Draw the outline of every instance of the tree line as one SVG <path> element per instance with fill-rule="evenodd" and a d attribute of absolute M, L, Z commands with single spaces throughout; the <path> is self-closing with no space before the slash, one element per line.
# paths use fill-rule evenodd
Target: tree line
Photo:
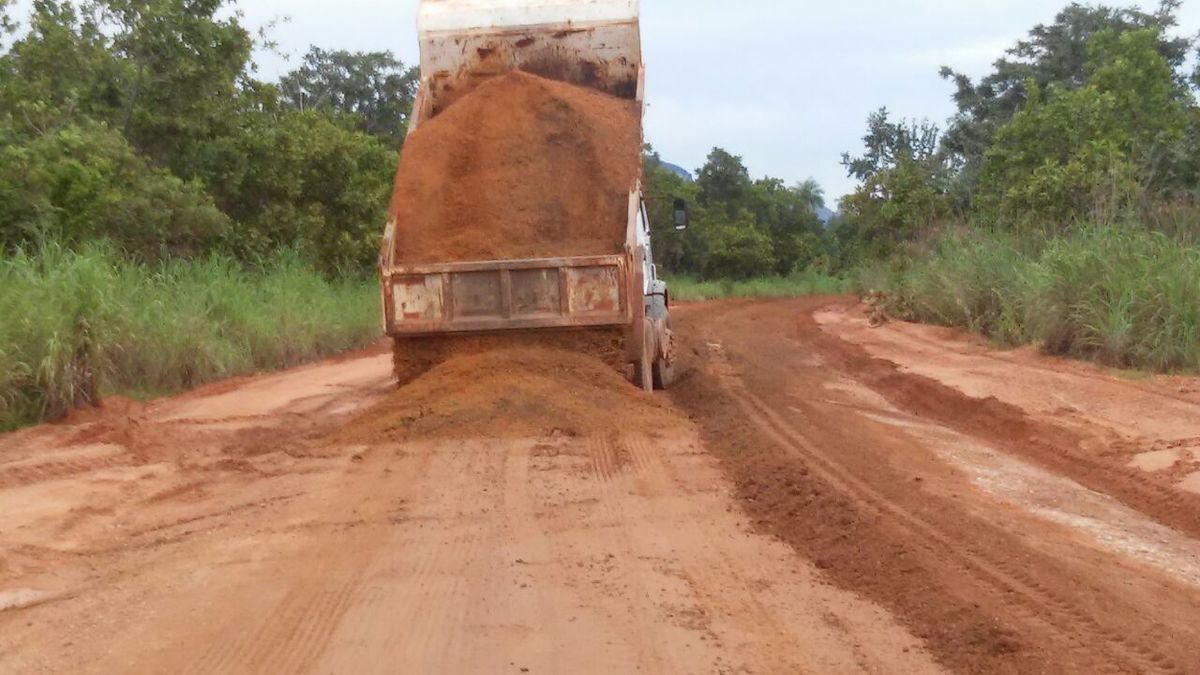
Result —
<path fill-rule="evenodd" d="M 0 248 L 10 253 L 49 240 L 71 247 L 103 237 L 134 260 L 151 262 L 221 251 L 249 262 L 268 258 L 280 247 L 295 248 L 327 274 L 368 271 L 374 261 L 399 147 L 403 141 L 420 76 L 388 52 L 354 52 L 313 47 L 296 69 L 273 82 L 258 77 L 252 56 L 257 48 L 271 48 L 269 36 L 245 26 L 234 0 L 35 0 L 27 17 L 13 17 L 10 0 L 0 0 L 0 241 Z M 747 277 L 789 272 L 812 263 L 820 254 L 821 227 L 813 209 L 824 199 L 815 182 L 792 187 L 772 178 L 752 180 L 740 158 L 716 148 L 693 184 L 665 170 L 652 150 L 645 157 L 660 259 L 669 271 L 700 277 Z M 673 230 L 668 194 L 686 197 L 694 204 L 694 227 L 683 234 Z"/>
<path fill-rule="evenodd" d="M 416 72 L 387 53 L 310 50 L 299 67 L 275 83 L 257 78 L 251 53 L 266 39 L 245 27 L 232 0 L 35 0 L 29 15 L 18 22 L 8 0 L 0 2 L 0 145 L 0 247 L 9 252 L 49 239 L 70 246 L 100 238 L 109 239 L 134 260 L 156 261 L 220 250 L 249 261 L 270 257 L 280 247 L 294 247 L 328 273 L 368 269 L 376 254 L 399 141 L 405 132 L 417 80 Z"/>
<path fill-rule="evenodd" d="M 869 117 L 861 155 L 844 155 L 843 164 L 860 187 L 840 203 L 841 216 L 830 233 L 829 249 L 842 269 L 886 256 L 909 243 L 922 241 L 957 223 L 1016 233 L 1061 234 L 1081 226 L 1117 223 L 1175 233 L 1194 226 L 1200 187 L 1200 112 L 1195 97 L 1200 71 L 1191 65 L 1198 39 L 1177 35 L 1180 0 L 1163 0 L 1155 10 L 1071 3 L 1050 23 L 1036 26 L 994 63 L 992 71 L 977 81 L 946 66 L 940 73 L 952 86 L 957 112 L 944 126 L 917 120 L 896 120 L 884 107 Z"/>
<path fill-rule="evenodd" d="M 692 182 L 665 167 L 659 155 L 650 148 L 645 157 L 645 180 L 655 259 L 666 272 L 698 279 L 744 279 L 787 275 L 813 267 L 825 265 L 824 224 L 816 211 L 825 205 L 823 190 L 815 180 L 809 179 L 793 186 L 773 177 L 752 178 L 742 158 L 720 148 L 714 148 Z M 689 202 L 691 225 L 686 231 L 674 229 L 672 209 L 675 197 Z"/>

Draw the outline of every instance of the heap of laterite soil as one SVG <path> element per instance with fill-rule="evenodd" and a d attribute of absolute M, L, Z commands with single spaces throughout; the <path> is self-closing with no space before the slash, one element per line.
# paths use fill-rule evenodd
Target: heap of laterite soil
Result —
<path fill-rule="evenodd" d="M 613 434 L 625 429 L 661 429 L 671 414 L 663 402 L 631 386 L 623 376 L 589 353 L 531 340 L 528 344 L 496 345 L 489 349 L 456 348 L 445 361 L 344 425 L 335 437 L 339 444 L 351 445 L 424 440 L 575 437 Z"/>
<path fill-rule="evenodd" d="M 620 253 L 625 242 L 629 191 L 640 171 L 641 146 L 640 107 L 637 103 L 518 71 L 487 81 L 420 126 L 404 143 L 389 214 L 396 224 L 396 261 L 402 264 L 598 255 Z"/>

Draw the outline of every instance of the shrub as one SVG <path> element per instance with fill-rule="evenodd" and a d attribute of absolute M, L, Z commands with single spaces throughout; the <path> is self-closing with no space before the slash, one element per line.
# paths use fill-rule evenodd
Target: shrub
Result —
<path fill-rule="evenodd" d="M 197 254 L 216 244 L 228 232 L 229 220 L 216 207 L 200 185 L 183 181 L 166 171 L 152 167 L 120 135 L 100 124 L 71 125 L 44 135 L 23 138 L 0 126 L 0 247 L 9 251 L 48 238 L 72 246 L 103 237 L 111 240 L 136 259 L 150 261 L 169 256 Z"/>
<path fill-rule="evenodd" d="M 1008 344 L 1037 343 L 1048 353 L 1095 359 L 1109 365 L 1175 371 L 1200 369 L 1200 246 L 1139 228 L 1085 227 L 1068 236 L 1020 240 L 1011 235 L 974 230 L 947 233 L 928 246 L 861 270 L 856 281 L 858 288 L 875 287 L 888 293 L 890 310 L 904 318 L 966 328 Z"/>
<path fill-rule="evenodd" d="M 286 367 L 368 343 L 379 335 L 377 285 L 366 279 L 325 279 L 294 253 L 286 250 L 253 272 L 219 254 L 193 261 L 151 266 L 127 262 L 109 247 L 88 245 L 75 252 L 53 244 L 34 252 L 21 251 L 0 261 L 0 375 L 0 430 L 59 415 L 73 407 L 95 402 L 102 393 L 155 394 L 170 392 L 237 374 Z"/>

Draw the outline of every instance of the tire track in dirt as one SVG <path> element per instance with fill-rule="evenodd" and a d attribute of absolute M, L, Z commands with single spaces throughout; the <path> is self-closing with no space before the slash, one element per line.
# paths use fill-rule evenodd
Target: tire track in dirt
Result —
<path fill-rule="evenodd" d="M 183 671 L 195 675 L 217 672 L 263 672 L 296 673 L 309 671 L 332 642 L 345 615 L 362 605 L 369 592 L 367 570 L 373 559 L 372 552 L 382 544 L 388 527 L 378 521 L 386 520 L 390 505 L 374 488 L 394 474 L 412 475 L 416 461 L 390 462 L 385 451 L 378 449 L 365 455 L 361 469 L 351 471 L 318 494 L 307 496 L 308 500 L 296 500 L 301 495 L 289 495 L 285 501 L 293 512 L 308 512 L 313 519 L 301 524 L 301 531 L 325 531 L 326 536 L 313 538 L 292 555 L 275 562 L 284 567 L 277 575 L 289 580 L 285 589 L 242 607 Z M 250 597 L 259 590 L 251 585 L 243 590 Z"/>
<path fill-rule="evenodd" d="M 616 466 L 618 454 L 613 443 L 619 441 L 619 437 L 589 437 L 586 442 L 589 455 L 598 468 L 597 475 L 595 525 L 614 539 L 610 550 L 616 550 L 625 559 L 634 558 L 636 549 L 625 524 L 629 522 L 620 493 L 628 488 L 613 481 L 619 472 Z M 616 579 L 610 578 L 601 581 L 609 594 L 617 595 L 626 594 L 634 597 L 622 604 L 629 606 L 633 632 L 630 636 L 637 661 L 637 671 L 653 674 L 663 674 L 671 672 L 660 651 L 649 648 L 646 643 L 658 640 L 660 617 L 649 613 L 642 602 L 636 599 L 654 597 L 642 576 L 631 573 L 628 564 L 613 565 Z M 611 557 L 615 555 L 610 551 L 607 555 Z"/>
<path fill-rule="evenodd" d="M 705 341 L 693 337 L 688 345 L 694 361 L 717 361 L 716 365 L 687 372 L 673 397 L 704 426 L 706 440 L 734 475 L 742 496 L 761 527 L 778 534 L 811 556 L 842 583 L 855 587 L 900 610 L 931 643 L 945 664 L 977 672 L 1108 672 L 1189 673 L 1190 661 L 1180 659 L 1180 645 L 1162 641 L 1165 625 L 1153 621 L 1095 620 L 1095 599 L 1086 598 L 1081 588 L 1062 593 L 1046 579 L 1066 579 L 1058 572 L 1030 573 L 1040 555 L 1020 556 L 1020 547 L 990 548 L 975 545 L 975 537 L 964 537 L 963 522 L 942 527 L 943 516 L 928 503 L 915 510 L 871 486 L 886 475 L 855 474 L 834 447 L 818 448 L 786 416 L 751 390 L 725 358 L 725 352 L 710 335 Z M 785 381 L 779 357 L 769 357 L 772 347 L 764 342 L 738 346 L 755 356 L 739 355 L 738 368 L 759 368 L 753 358 L 769 360 L 773 379 Z M 726 326 L 741 321 L 759 334 L 766 327 L 736 316 L 744 304 L 716 308 L 706 319 L 707 325 L 734 332 L 743 328 Z M 817 425 L 824 439 L 837 428 L 831 422 L 797 409 L 805 427 Z M 766 453 L 762 446 L 777 446 L 793 458 L 790 462 Z M 990 546 L 998 539 L 982 523 L 973 526 Z M 870 561 L 876 557 L 888 572 L 869 577 Z M 722 408 L 729 404 L 745 412 L 740 421 Z M 827 522 L 844 523 L 844 535 L 837 537 Z M 807 518 L 825 519 L 826 523 L 805 524 Z M 821 388 L 818 384 L 806 383 L 806 392 Z M 921 589 L 941 588 L 936 596 Z M 810 365 L 810 372 L 825 372 Z"/>
<path fill-rule="evenodd" d="M 348 609 L 363 580 L 364 558 L 350 555 L 342 547 L 304 556 L 305 572 L 267 612 L 260 615 L 255 626 L 232 626 L 212 650 L 202 655 L 186 672 L 197 675 L 218 672 L 266 672 L 289 673 L 301 672 L 329 643 L 334 628 Z"/>
<path fill-rule="evenodd" d="M 438 494 L 425 492 L 428 502 L 422 507 L 446 520 L 440 537 L 415 532 L 408 546 L 420 552 L 413 578 L 402 582 L 405 592 L 416 590 L 416 597 L 404 603 L 404 609 L 397 617 L 394 640 L 398 663 L 409 669 L 419 670 L 438 663 L 449 663 L 469 597 L 468 570 L 476 568 L 486 535 L 479 529 L 486 525 L 486 520 L 477 516 L 495 507 L 497 497 L 495 478 L 478 483 L 478 477 L 495 471 L 494 465 L 503 460 L 483 450 L 475 443 L 450 442 L 434 445 L 431 472 L 426 482 L 438 487 Z"/>
<path fill-rule="evenodd" d="M 1104 654 L 1106 659 L 1089 658 L 1084 663 L 1096 673 L 1128 673 L 1124 666 L 1133 666 L 1133 672 L 1172 675 L 1186 675 L 1186 671 L 1148 644 L 1132 641 L 1119 633 L 1106 629 L 1083 611 L 1077 603 L 1047 587 L 1021 568 L 1004 559 L 946 536 L 934 523 L 907 511 L 833 463 L 824 459 L 821 453 L 760 399 L 735 383 L 726 383 L 736 387 L 734 395 L 754 422 L 763 426 L 781 444 L 841 491 L 854 494 L 858 502 L 868 505 L 876 514 L 896 520 L 913 532 L 919 542 L 932 542 L 937 546 L 927 548 L 931 553 L 953 559 L 957 567 L 1003 594 L 1017 598 L 1004 601 L 1028 619 L 1041 622 L 1061 633 L 1063 627 L 1071 627 L 1071 631 L 1061 635 L 1077 647 Z"/>
<path fill-rule="evenodd" d="M 0 466 L 0 489 L 8 489 L 75 477 L 108 469 L 135 466 L 140 463 L 133 457 L 123 453 L 120 448 L 115 448 L 118 453 L 94 458 L 85 458 L 70 460 L 54 460 L 10 467 Z"/>
<path fill-rule="evenodd" d="M 1185 493 L 1140 470 L 1091 459 L 1078 450 L 1087 437 L 1076 431 L 1034 420 L 1021 409 L 993 398 L 976 399 L 933 379 L 901 371 L 895 363 L 871 356 L 866 349 L 824 332 L 814 318 L 812 308 L 797 315 L 798 331 L 805 343 L 813 347 L 836 368 L 850 374 L 902 410 L 926 419 L 933 420 L 963 434 L 982 438 L 990 444 L 1011 454 L 1026 458 L 1049 470 L 1067 476 L 1086 487 L 1112 496 L 1126 505 L 1193 537 L 1200 537 L 1200 495 Z"/>
<path fill-rule="evenodd" d="M 780 616 L 770 610 L 761 602 L 758 589 L 752 588 L 745 575 L 745 565 L 736 565 L 728 553 L 714 546 L 705 545 L 675 565 L 670 565 L 664 571 L 682 580 L 696 598 L 709 634 L 718 642 L 722 639 L 713 629 L 713 620 L 732 623 L 741 635 L 753 635 L 764 644 L 787 643 L 789 636 Z M 639 466 L 648 492 L 659 495 L 670 494 L 676 485 L 665 464 L 644 436 L 623 436 L 620 441 Z M 767 672 L 804 672 L 802 665 L 761 648 L 754 650 L 758 666 L 766 668 Z M 692 517 L 678 525 L 686 532 L 688 540 L 703 541 L 702 526 Z"/>

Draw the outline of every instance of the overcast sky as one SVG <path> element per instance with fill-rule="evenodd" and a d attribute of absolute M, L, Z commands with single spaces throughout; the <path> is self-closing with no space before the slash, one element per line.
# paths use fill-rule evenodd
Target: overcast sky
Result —
<path fill-rule="evenodd" d="M 944 121 L 953 111 L 949 85 L 937 76 L 943 64 L 976 76 L 987 72 L 989 64 L 1036 23 L 1050 21 L 1067 0 L 642 0 L 643 43 L 648 73 L 647 137 L 666 159 L 694 171 L 714 145 L 743 156 L 754 177 L 769 174 L 793 183 L 813 175 L 825 188 L 831 202 L 854 187 L 840 166 L 841 152 L 858 150 L 868 113 L 884 105 L 898 115 Z M 409 64 L 418 61 L 415 28 L 416 0 L 240 0 L 248 25 L 259 26 L 281 17 L 290 18 L 272 31 L 283 52 L 293 55 L 290 62 L 270 53 L 258 55 L 262 77 L 274 77 L 293 66 L 309 45 L 356 50 L 390 50 Z M 1181 15 L 1181 32 L 1200 32 L 1200 0 L 1185 0 Z"/>

